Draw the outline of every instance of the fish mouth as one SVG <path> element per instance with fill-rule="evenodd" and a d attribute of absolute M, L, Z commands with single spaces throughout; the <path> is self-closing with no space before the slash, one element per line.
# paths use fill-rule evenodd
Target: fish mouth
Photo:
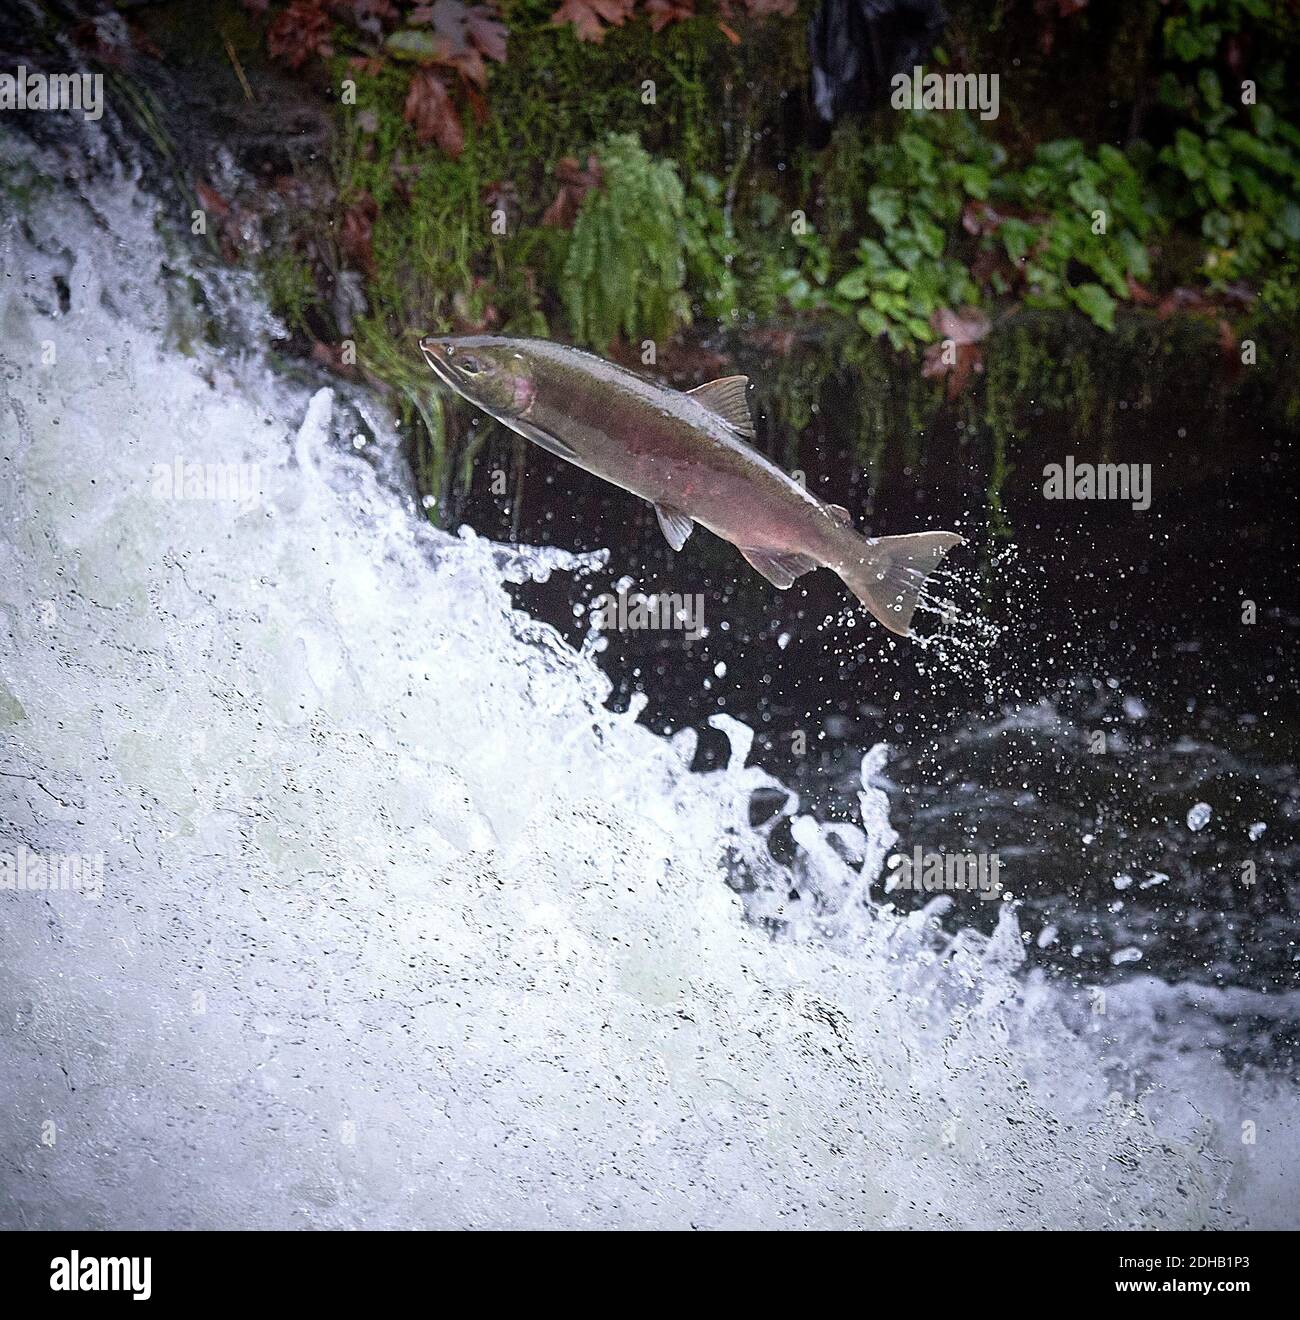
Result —
<path fill-rule="evenodd" d="M 430 337 L 424 337 L 419 342 L 419 346 L 426 361 L 440 381 L 459 392 L 460 384 L 448 360 L 449 355 L 447 342 Z"/>
<path fill-rule="evenodd" d="M 419 347 L 429 365 L 436 370 L 447 367 L 446 356 L 446 344 L 432 337 L 427 336 L 420 339 Z"/>

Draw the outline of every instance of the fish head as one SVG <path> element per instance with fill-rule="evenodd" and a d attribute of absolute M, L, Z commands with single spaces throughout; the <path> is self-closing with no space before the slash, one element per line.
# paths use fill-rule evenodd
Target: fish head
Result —
<path fill-rule="evenodd" d="M 420 340 L 420 348 L 427 362 L 441 382 L 486 412 L 505 419 L 526 416 L 536 396 L 532 366 L 517 341 L 494 336 L 430 337 Z"/>

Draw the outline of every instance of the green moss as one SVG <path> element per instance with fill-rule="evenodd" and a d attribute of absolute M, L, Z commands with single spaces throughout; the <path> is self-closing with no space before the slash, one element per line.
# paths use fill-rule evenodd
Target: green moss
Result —
<path fill-rule="evenodd" d="M 291 332 L 306 332 L 308 312 L 320 304 L 315 278 L 310 262 L 302 255 L 291 249 L 274 248 L 264 256 L 259 265 L 259 274 L 272 311 L 282 320 Z"/>

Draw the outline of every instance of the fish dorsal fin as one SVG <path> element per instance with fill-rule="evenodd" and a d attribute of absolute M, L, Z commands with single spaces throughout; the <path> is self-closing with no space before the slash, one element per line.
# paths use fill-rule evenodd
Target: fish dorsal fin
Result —
<path fill-rule="evenodd" d="M 742 548 L 741 553 L 754 568 L 771 583 L 782 590 L 789 588 L 797 577 L 818 567 L 815 560 L 797 553 L 773 551 L 757 548 Z"/>
<path fill-rule="evenodd" d="M 849 511 L 845 507 L 835 504 L 826 504 L 826 509 L 840 524 L 847 526 L 852 526 L 852 517 Z"/>
<path fill-rule="evenodd" d="M 707 382 L 687 392 L 724 420 L 736 431 L 747 438 L 754 438 L 755 431 L 746 397 L 749 380 L 746 375 L 734 375 Z"/>
<path fill-rule="evenodd" d="M 693 530 L 694 524 L 690 516 L 673 507 L 656 504 L 655 509 L 660 526 L 668 542 L 674 551 L 680 551 Z"/>

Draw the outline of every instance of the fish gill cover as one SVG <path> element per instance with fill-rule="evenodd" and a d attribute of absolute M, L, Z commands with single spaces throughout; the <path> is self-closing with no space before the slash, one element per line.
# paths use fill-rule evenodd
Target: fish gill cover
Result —
<path fill-rule="evenodd" d="M 734 755 L 720 771 L 691 774 L 693 733 L 666 740 L 603 705 L 609 685 L 591 660 L 510 605 L 505 582 L 584 566 L 557 552 L 516 551 L 430 528 L 391 462 L 398 439 L 360 394 L 305 389 L 272 374 L 262 355 L 269 322 L 250 283 L 195 267 L 158 232 L 152 202 L 119 170 L 77 193 L 68 162 L 9 141 L 2 150 L 15 198 L 0 228 L 0 462 L 0 791 L 5 849 L 101 858 L 99 891 L 0 892 L 0 1221 L 6 1226 L 1209 1226 L 1286 1223 L 1295 1165 L 1295 1097 L 1267 1074 L 1228 1074 L 1197 1038 L 1194 1013 L 1217 993 L 1138 980 L 1108 990 L 1106 1013 L 1020 966 L 1022 942 L 1009 904 L 992 937 L 942 931 L 932 905 L 904 917 L 865 901 L 893 839 L 879 787 L 884 748 L 864 759 L 860 822 L 827 826 L 792 811 L 804 917 L 782 904 L 793 878 L 749 821 L 752 792 L 780 786 L 745 761 L 750 731 L 724 719 Z M 179 347 L 167 304 L 181 272 L 240 326 L 227 348 Z M 237 478 L 231 500 L 188 499 L 172 460 L 179 443 Z M 1183 1036 L 1156 1029 L 1178 1002 Z"/>

